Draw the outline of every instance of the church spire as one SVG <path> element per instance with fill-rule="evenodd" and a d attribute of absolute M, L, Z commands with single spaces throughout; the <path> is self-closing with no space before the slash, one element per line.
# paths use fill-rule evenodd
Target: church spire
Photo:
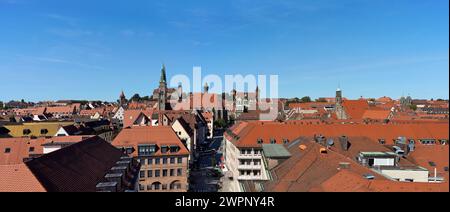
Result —
<path fill-rule="evenodd" d="M 167 82 L 166 75 L 166 70 L 165 65 L 164 63 L 161 70 L 161 74 L 160 83 L 165 83 Z"/>

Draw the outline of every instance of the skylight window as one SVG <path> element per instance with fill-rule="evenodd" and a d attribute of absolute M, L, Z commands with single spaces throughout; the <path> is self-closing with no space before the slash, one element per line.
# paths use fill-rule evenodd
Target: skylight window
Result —
<path fill-rule="evenodd" d="M 4 150 L 5 153 L 10 153 L 11 152 L 11 148 L 5 148 L 5 152 Z"/>

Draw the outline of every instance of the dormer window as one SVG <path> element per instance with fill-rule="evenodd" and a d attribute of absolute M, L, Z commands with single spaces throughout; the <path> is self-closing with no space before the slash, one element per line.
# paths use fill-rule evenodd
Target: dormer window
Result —
<path fill-rule="evenodd" d="M 138 145 L 138 155 L 141 156 L 149 156 L 153 155 L 156 151 L 156 145 L 152 144 L 150 145 Z"/>
<path fill-rule="evenodd" d="M 171 153 L 175 153 L 179 151 L 180 149 L 180 147 L 176 145 L 172 145 L 171 147 L 170 145 L 170 151 Z"/>
<path fill-rule="evenodd" d="M 31 130 L 29 129 L 24 129 L 23 131 L 23 135 L 27 135 L 31 134 Z"/>
<path fill-rule="evenodd" d="M 276 140 L 272 138 L 270 141 L 271 144 L 276 144 Z"/>
<path fill-rule="evenodd" d="M 257 144 L 263 144 L 263 140 L 260 138 L 258 139 L 257 140 Z"/>
<path fill-rule="evenodd" d="M 285 144 L 289 144 L 289 140 L 287 139 L 283 139 L 283 143 Z"/>
<path fill-rule="evenodd" d="M 168 153 L 169 149 L 169 147 L 165 145 L 161 147 L 161 153 L 165 154 Z"/>
<path fill-rule="evenodd" d="M 11 148 L 5 148 L 4 154 L 5 153 L 10 153 L 11 152 Z"/>
<path fill-rule="evenodd" d="M 46 129 L 41 129 L 41 135 L 44 135 L 48 133 L 49 131 Z"/>
<path fill-rule="evenodd" d="M 35 147 L 29 147 L 29 152 L 34 152 L 35 151 Z"/>
<path fill-rule="evenodd" d="M 136 150 L 132 147 L 126 147 L 123 149 L 125 153 L 129 155 L 130 154 L 131 154 Z"/>

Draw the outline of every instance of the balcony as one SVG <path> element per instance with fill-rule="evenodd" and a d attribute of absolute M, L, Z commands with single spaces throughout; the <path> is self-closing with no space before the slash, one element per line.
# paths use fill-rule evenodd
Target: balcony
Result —
<path fill-rule="evenodd" d="M 238 180 L 262 180 L 262 176 L 258 175 L 260 176 L 246 175 L 242 175 L 238 177 Z"/>
<path fill-rule="evenodd" d="M 245 165 L 239 165 L 238 168 L 240 170 L 260 170 L 262 169 L 262 165 L 261 164 L 257 165 L 249 165 L 243 164 Z"/>
<path fill-rule="evenodd" d="M 260 154 L 239 154 L 238 157 L 238 159 L 261 159 L 262 157 L 262 155 Z"/>

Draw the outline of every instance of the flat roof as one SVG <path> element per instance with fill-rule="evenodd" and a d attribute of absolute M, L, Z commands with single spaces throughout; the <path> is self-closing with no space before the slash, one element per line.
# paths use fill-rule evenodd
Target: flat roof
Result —
<path fill-rule="evenodd" d="M 396 156 L 398 155 L 392 152 L 360 152 L 360 154 L 366 157 L 379 157 L 392 156 L 390 157 L 394 156 Z"/>
<path fill-rule="evenodd" d="M 288 151 L 283 145 L 279 144 L 263 144 L 262 146 L 265 157 L 270 158 L 277 158 L 275 159 L 283 158 L 287 158 L 291 157 L 291 155 Z"/>

